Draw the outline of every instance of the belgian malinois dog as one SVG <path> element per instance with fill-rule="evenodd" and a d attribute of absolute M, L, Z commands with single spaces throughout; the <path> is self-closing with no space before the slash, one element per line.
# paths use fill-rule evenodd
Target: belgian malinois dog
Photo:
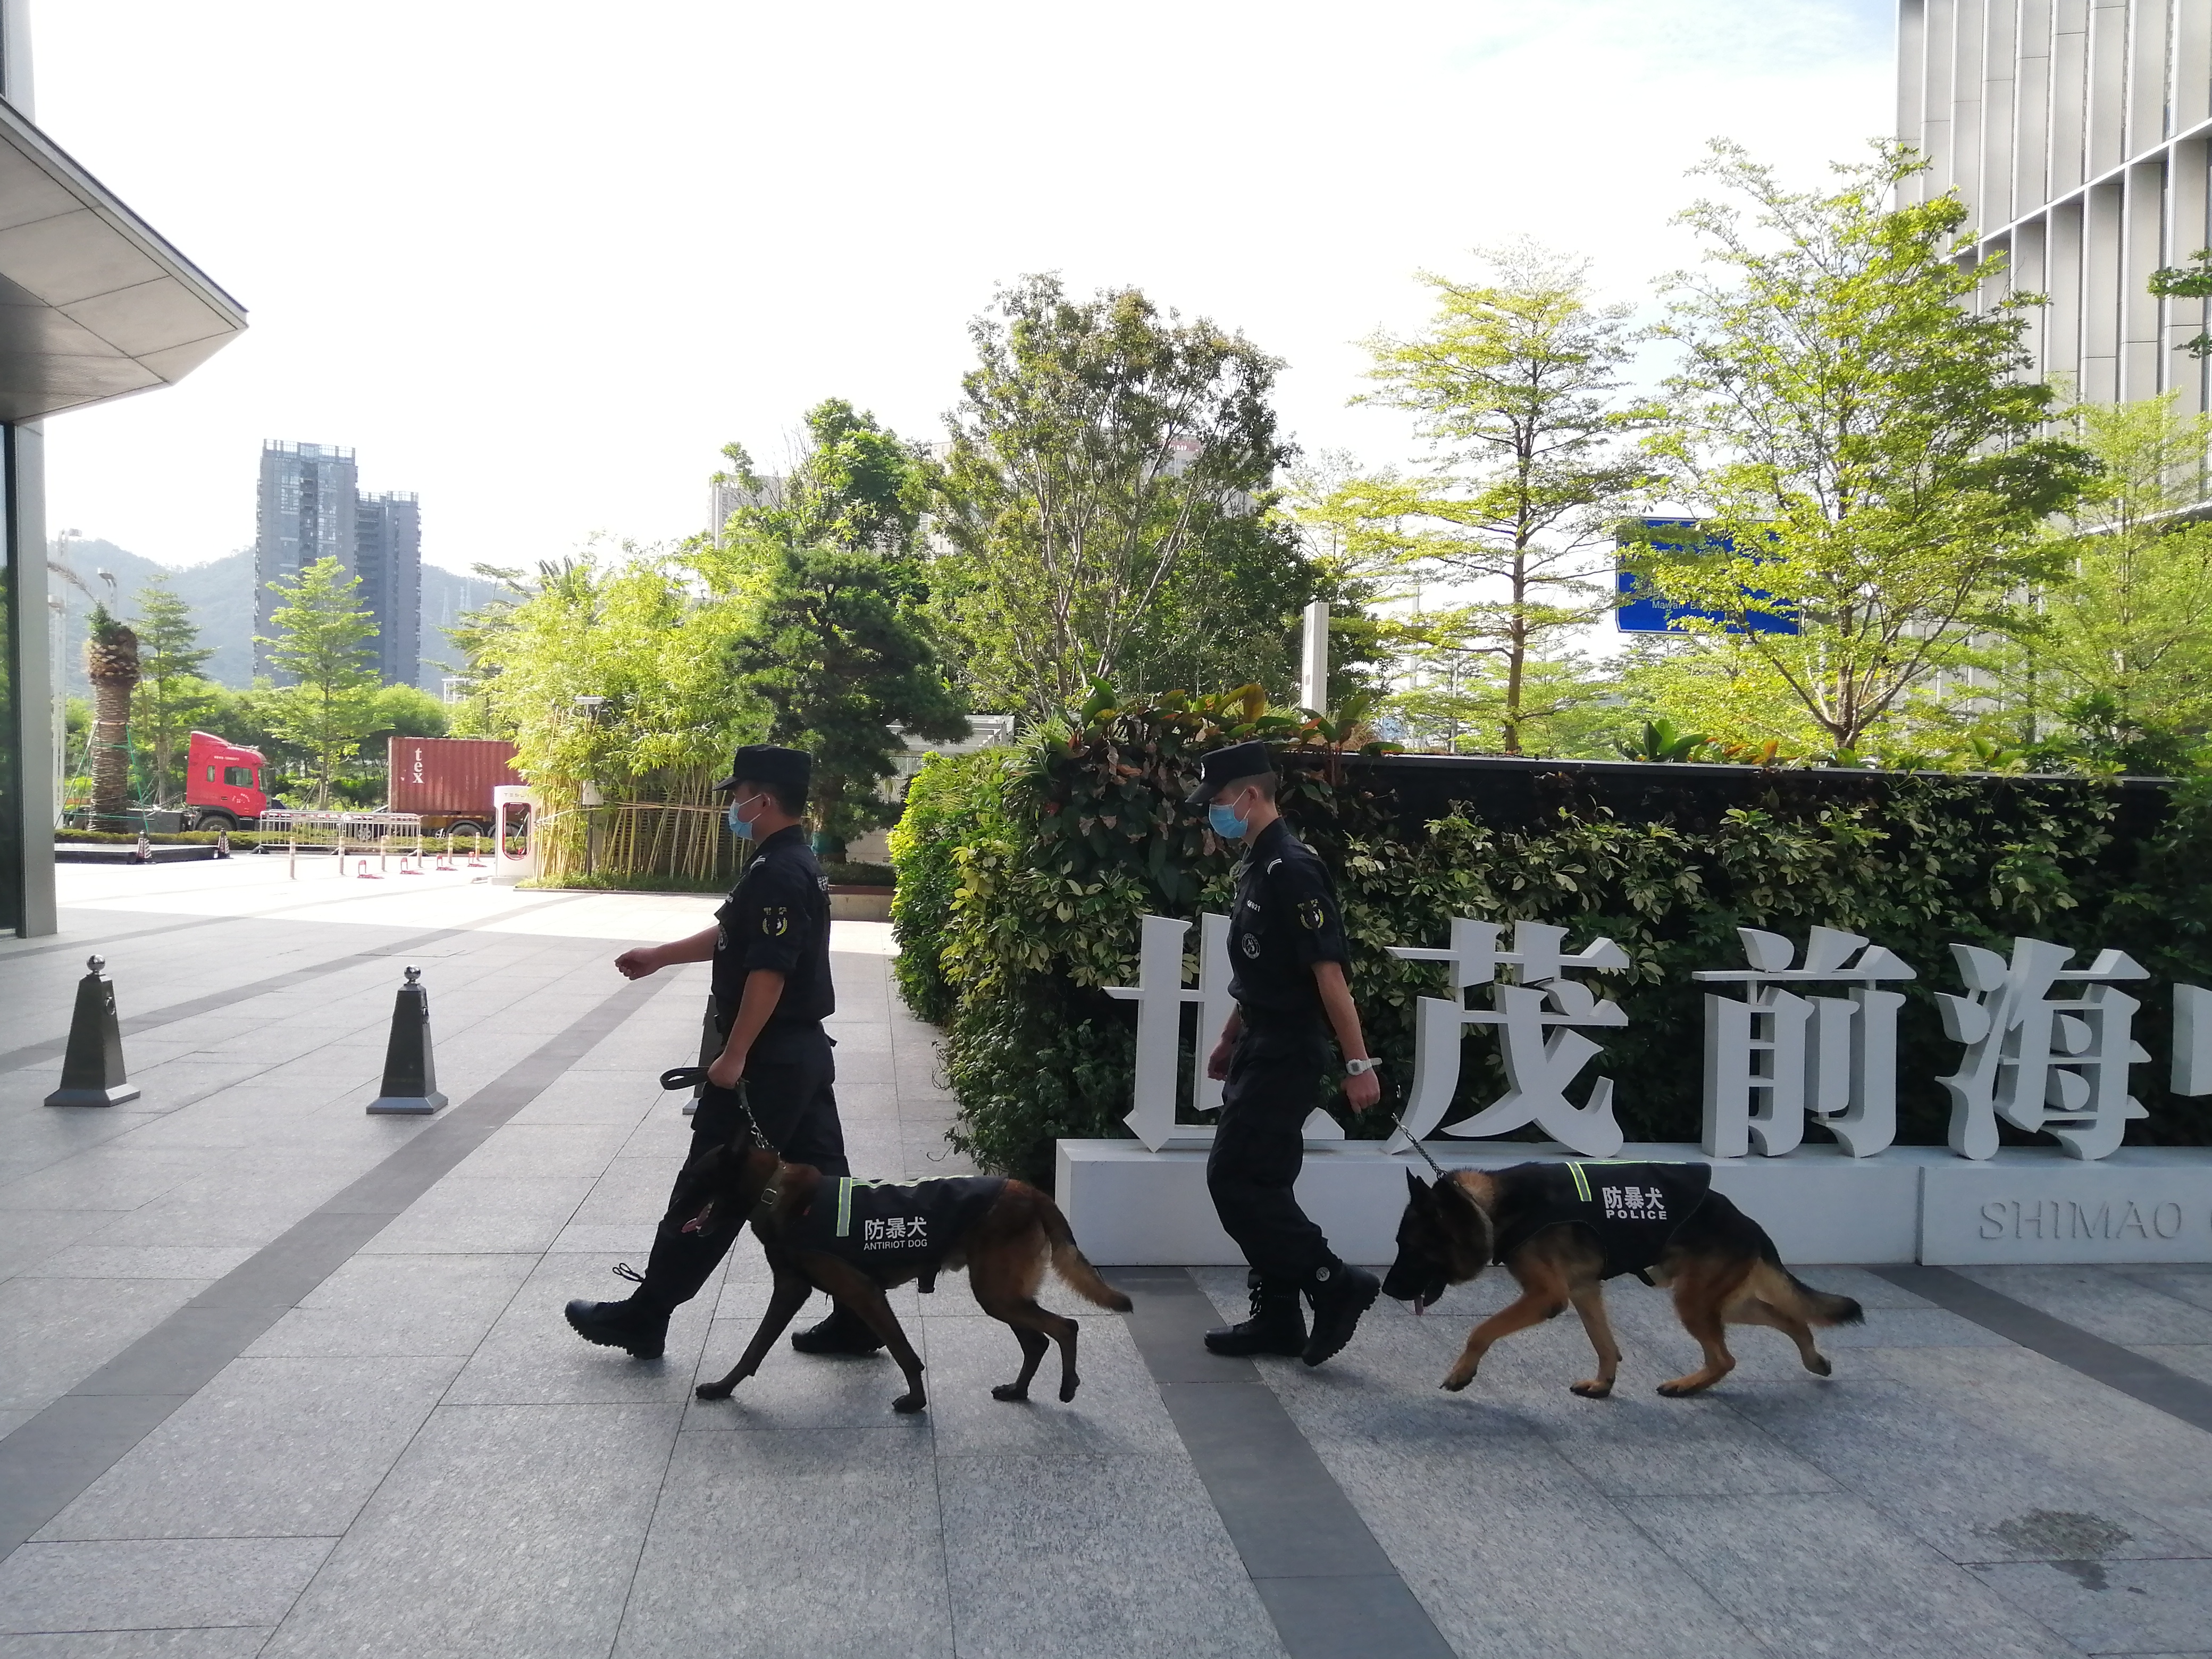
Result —
<path fill-rule="evenodd" d="M 1474 1327 L 1442 1388 L 1464 1390 L 1492 1344 L 1574 1307 L 1597 1354 L 1598 1375 L 1571 1384 L 1577 1395 L 1602 1400 L 1613 1389 L 1620 1355 L 1606 1316 L 1601 1281 L 1627 1272 L 1671 1291 L 1677 1317 L 1704 1349 L 1705 1363 L 1697 1370 L 1657 1385 L 1661 1395 L 1681 1397 L 1713 1387 L 1735 1366 L 1723 1334 L 1727 1323 L 1770 1325 L 1791 1337 L 1808 1371 L 1826 1377 L 1833 1368 L 1814 1346 L 1811 1328 L 1859 1323 L 1864 1316 L 1856 1300 L 1808 1288 L 1789 1272 L 1764 1229 L 1710 1186 L 1706 1165 L 1528 1163 L 1492 1171 L 1459 1170 L 1427 1183 L 1408 1171 L 1409 1200 L 1397 1231 L 1397 1257 L 1383 1285 L 1384 1294 L 1425 1309 L 1450 1285 L 1470 1281 L 1497 1260 L 1522 1287 L 1519 1298 Z"/>
<path fill-rule="evenodd" d="M 1077 1322 L 1045 1310 L 1035 1300 L 1048 1262 L 1070 1288 L 1094 1304 L 1127 1313 L 1133 1303 L 1101 1278 L 1078 1246 L 1064 1215 L 1049 1195 L 1018 1180 L 975 1177 L 896 1188 L 824 1177 L 812 1166 L 787 1163 L 740 1129 L 736 1139 L 692 1160 L 681 1176 L 671 1213 L 699 1205 L 684 1225 L 686 1231 L 754 1222 L 774 1275 L 770 1303 L 745 1352 L 728 1374 L 695 1390 L 701 1400 L 720 1400 L 751 1374 L 815 1289 L 824 1291 L 860 1318 L 882 1340 L 903 1373 L 908 1391 L 894 1401 L 893 1410 L 907 1414 L 924 1409 L 923 1367 L 884 1297 L 885 1289 L 915 1279 L 929 1291 L 939 1271 L 964 1267 L 981 1310 L 1012 1328 L 1024 1352 L 1018 1377 L 991 1390 L 994 1400 L 1022 1402 L 1051 1340 L 1061 1352 L 1059 1400 L 1068 1402 L 1078 1391 Z M 868 1198 L 899 1196 L 896 1237 L 890 1221 L 861 1218 Z M 922 1249 L 903 1248 L 924 1236 L 903 1212 L 925 1212 L 936 1231 Z"/>

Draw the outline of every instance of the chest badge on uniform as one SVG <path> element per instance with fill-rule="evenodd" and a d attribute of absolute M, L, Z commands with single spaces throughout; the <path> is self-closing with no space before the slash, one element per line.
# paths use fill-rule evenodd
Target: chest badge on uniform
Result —
<path fill-rule="evenodd" d="M 1247 958 L 1256 959 L 1261 955 L 1261 948 L 1259 938 L 1253 934 L 1246 934 L 1242 941 L 1242 950 Z"/>
<path fill-rule="evenodd" d="M 761 917 L 761 930 L 764 936 L 780 937 L 787 932 L 790 925 L 788 906 L 763 907 Z"/>
<path fill-rule="evenodd" d="M 1298 904 L 1297 913 L 1298 920 L 1303 927 L 1310 931 L 1319 931 L 1324 927 L 1327 919 L 1325 907 L 1320 898 L 1307 898 Z"/>

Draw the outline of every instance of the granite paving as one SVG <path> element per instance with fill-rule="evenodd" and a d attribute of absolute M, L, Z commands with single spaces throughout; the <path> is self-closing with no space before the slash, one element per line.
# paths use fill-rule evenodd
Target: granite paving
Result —
<path fill-rule="evenodd" d="M 374 881 L 273 858 L 144 868 L 63 867 L 61 937 L 0 945 L 0 1467 L 27 1472 L 0 1510 L 28 1517 L 0 1555 L 0 1659 L 247 1659 L 247 1656 L 1319 1656 L 1362 1652 L 1358 1598 L 1386 1587 L 1460 1656 L 2182 1656 L 2212 1650 L 2212 1436 L 1860 1268 L 1793 1266 L 1867 1305 L 1864 1326 L 1823 1334 L 1834 1376 L 1812 1377 L 1778 1332 L 1742 1331 L 1738 1371 L 1707 1396 L 1667 1401 L 1651 1385 L 1695 1361 L 1662 1295 L 1620 1280 L 1609 1295 L 1626 1360 L 1613 1400 L 1572 1396 L 1589 1357 L 1577 1321 L 1559 1320 L 1501 1343 L 1463 1395 L 1437 1389 L 1470 1322 L 1510 1294 L 1492 1273 L 1419 1317 L 1386 1300 L 1329 1366 L 1262 1360 L 1232 1375 L 1139 1348 L 1138 1326 L 1048 1286 L 1043 1300 L 1081 1318 L 1081 1393 L 994 1401 L 1020 1353 L 955 1275 L 892 1298 L 927 1366 L 928 1411 L 896 1417 L 893 1365 L 777 1353 L 726 1402 L 691 1397 L 744 1348 L 769 1290 L 751 1240 L 673 1321 L 665 1357 L 647 1364 L 577 1341 L 559 1313 L 568 1297 L 626 1294 L 617 1264 L 642 1265 L 689 1125 L 656 1074 L 696 1053 L 705 969 L 670 969 L 624 999 L 613 955 L 703 925 L 710 897 L 520 892 L 457 872 Z M 965 1172 L 935 1033 L 899 1003 L 887 927 L 837 925 L 839 1097 L 857 1174 L 913 1179 Z M 2187 1376 L 2212 1379 L 2212 1267 L 1968 1269 L 1975 1283 Z M 1369 1554 L 1285 1579 L 1297 1510 L 1252 1528 L 1270 1471 L 1243 1470 L 1231 1526 L 1216 1443 L 1256 1401 L 1260 1401 Z M 139 1100 L 100 1112 L 46 1109 L 83 957 L 98 951 L 114 981 Z M 393 994 L 408 962 L 423 967 L 447 1112 L 431 1121 L 370 1117 Z M 347 1242 L 270 1302 L 268 1245 L 320 1229 Z M 1242 1315 L 1242 1273 L 1203 1267 L 1172 1281 L 1225 1316 Z M 337 1197 L 373 1172 L 404 1205 L 370 1216 Z M 465 1144 L 416 1139 L 475 1109 L 491 1115 Z M 172 1384 L 127 1357 L 190 1352 Z"/>

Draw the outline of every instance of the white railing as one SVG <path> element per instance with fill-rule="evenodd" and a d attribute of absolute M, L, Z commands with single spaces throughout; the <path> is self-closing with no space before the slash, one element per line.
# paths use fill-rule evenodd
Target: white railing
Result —
<path fill-rule="evenodd" d="M 264 834 L 282 836 L 303 847 L 371 846 L 402 840 L 420 844 L 422 823 L 419 814 L 382 811 L 337 811 L 273 808 L 259 815 L 256 828 Z"/>

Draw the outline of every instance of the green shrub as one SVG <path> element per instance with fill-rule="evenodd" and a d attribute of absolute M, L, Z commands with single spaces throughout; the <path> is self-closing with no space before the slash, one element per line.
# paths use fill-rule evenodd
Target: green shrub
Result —
<path fill-rule="evenodd" d="M 903 999 L 921 1018 L 940 1024 L 951 1015 L 955 998 L 939 961 L 951 922 L 953 901 L 959 885 L 956 849 L 987 814 L 995 813 L 1001 778 L 1012 751 L 985 750 L 964 757 L 927 756 L 908 790 L 902 815 L 888 836 L 896 877 L 890 916 L 899 954 L 894 959 L 895 975 Z"/>
<path fill-rule="evenodd" d="M 1585 805 L 1512 830 L 1485 823 L 1471 806 L 1423 823 L 1402 824 L 1388 789 L 1344 777 L 1334 732 L 1183 698 L 1121 709 L 1094 697 L 1079 729 L 1048 729 L 986 774 L 943 773 L 908 817 L 928 826 L 894 846 L 901 872 L 900 985 L 916 1012 L 945 1025 L 947 1067 L 961 1106 L 954 1139 L 989 1168 L 1047 1179 L 1055 1137 L 1118 1135 L 1128 1105 L 1135 1012 L 1103 988 L 1134 982 L 1140 916 L 1225 909 L 1233 859 L 1180 804 L 1206 749 L 1252 734 L 1283 736 L 1284 811 L 1336 872 L 1352 951 L 1352 983 L 1386 1080 L 1382 1109 L 1346 1124 L 1354 1136 L 1386 1133 L 1410 1078 L 1415 1003 L 1444 989 L 1437 968 L 1391 957 L 1390 945 L 1443 945 L 1451 915 L 1567 927 L 1571 946 L 1606 934 L 1632 958 L 1628 974 L 1591 977 L 1620 1000 L 1630 1019 L 1583 1075 L 1616 1079 L 1616 1111 L 1630 1139 L 1693 1142 L 1699 1133 L 1704 991 L 1692 971 L 1741 965 L 1738 927 L 1764 927 L 1800 941 L 1815 923 L 1865 933 L 1916 968 L 1900 1030 L 1900 1142 L 1942 1145 L 1949 1108 L 1936 1078 L 1954 1069 L 1960 1048 L 1942 1036 L 1933 993 L 1959 988 L 1948 948 L 1954 941 L 2005 950 L 2019 933 L 2052 939 L 2085 952 L 2117 945 L 2151 970 L 2136 1034 L 2160 1063 L 2136 1066 L 2131 1082 L 2152 1115 L 2130 1132 L 2138 1142 L 2212 1139 L 2212 1110 L 2164 1090 L 2172 981 L 2212 985 L 2212 786 L 2185 789 L 2154 837 L 2138 848 L 2114 841 L 2115 785 L 2094 779 L 1899 778 L 1880 797 L 1825 804 L 1778 791 L 1688 830 L 1671 822 L 1630 823 Z M 1494 1036 L 1471 1040 L 1455 1117 L 1502 1091 Z M 941 893 L 948 862 L 959 874 L 949 908 L 919 895 Z"/>

